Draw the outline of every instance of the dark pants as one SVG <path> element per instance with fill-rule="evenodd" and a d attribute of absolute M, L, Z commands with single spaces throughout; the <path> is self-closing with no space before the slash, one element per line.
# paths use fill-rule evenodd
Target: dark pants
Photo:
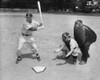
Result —
<path fill-rule="evenodd" d="M 87 60 L 90 56 L 88 50 L 89 52 L 89 48 L 91 43 L 88 42 L 84 44 L 85 45 L 80 46 L 80 48 L 82 52 L 82 56 L 81 60 L 87 62 Z"/>
<path fill-rule="evenodd" d="M 72 54 L 73 60 L 77 60 L 77 56 L 73 56 Z"/>
<path fill-rule="evenodd" d="M 74 62 L 75 61 L 76 61 L 78 57 L 78 56 L 69 55 L 66 59 L 67 59 L 72 56 Z"/>

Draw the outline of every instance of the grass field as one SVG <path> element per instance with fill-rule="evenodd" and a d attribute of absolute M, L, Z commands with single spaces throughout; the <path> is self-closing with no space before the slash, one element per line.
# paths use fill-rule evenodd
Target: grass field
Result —
<path fill-rule="evenodd" d="M 100 22 L 100 17 L 94 16 L 81 16 L 75 15 L 51 14 L 43 14 L 43 17 L 45 29 L 41 30 L 39 30 L 36 32 L 34 32 L 34 38 L 35 36 L 37 47 L 38 45 L 40 55 L 42 60 L 39 63 L 36 59 L 24 58 L 19 64 L 15 64 L 16 58 L 17 58 L 16 53 L 17 50 L 19 33 L 20 33 L 23 22 L 25 18 L 25 13 L 0 13 L 0 58 L 1 70 L 0 68 L 1 76 L 1 80 L 99 80 L 100 78 L 100 48 L 99 42 L 100 44 L 100 26 L 99 28 Z M 85 65 L 79 65 L 78 63 L 75 65 L 69 63 L 62 65 L 56 65 L 65 61 L 63 60 L 52 60 L 57 54 L 56 54 L 53 52 L 55 48 L 56 48 L 62 43 L 61 39 L 61 35 L 62 33 L 67 31 L 68 32 L 73 36 L 73 28 L 75 20 L 76 20 L 79 19 L 83 20 L 84 23 L 92 28 L 97 34 L 97 41 L 91 45 L 89 52 L 91 57 L 89 59 L 87 64 Z M 36 66 L 46 66 L 47 68 L 44 73 L 37 74 L 30 68 Z M 29 54 L 30 53 L 30 49 L 29 46 L 25 45 L 22 51 L 24 55 L 25 54 Z M 40 22 L 40 19 L 39 14 L 32 14 L 34 15 L 34 19 Z M 57 53 L 59 54 L 61 53 Z"/>

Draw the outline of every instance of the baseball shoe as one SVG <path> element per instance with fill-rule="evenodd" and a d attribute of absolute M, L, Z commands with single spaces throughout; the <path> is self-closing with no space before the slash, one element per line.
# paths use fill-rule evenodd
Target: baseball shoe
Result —
<path fill-rule="evenodd" d="M 38 61 L 41 61 L 39 54 L 36 54 L 36 57 Z"/>
<path fill-rule="evenodd" d="M 75 58 L 73 61 L 74 66 L 77 62 L 77 60 Z"/>
<path fill-rule="evenodd" d="M 21 56 L 18 56 L 16 62 L 14 63 L 18 64 L 18 62 L 22 60 Z"/>
<path fill-rule="evenodd" d="M 87 63 L 84 61 L 82 61 L 78 64 L 83 65 Z"/>

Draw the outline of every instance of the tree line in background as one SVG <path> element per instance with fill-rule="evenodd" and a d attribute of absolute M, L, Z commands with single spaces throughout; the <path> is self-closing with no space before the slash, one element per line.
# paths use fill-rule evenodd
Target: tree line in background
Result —
<path fill-rule="evenodd" d="M 41 2 L 42 11 L 46 11 L 50 10 L 59 11 L 57 10 L 64 11 L 73 11 L 76 12 L 74 11 L 87 12 L 91 12 L 93 8 L 91 5 L 87 5 L 87 1 L 89 1 L 93 2 L 93 0 L 39 0 L 40 2 Z M 1 6 L 0 7 L 3 8 L 19 8 L 23 9 L 23 8 L 27 9 L 28 8 L 33 9 L 37 9 L 37 2 L 38 0 L 7 0 L 6 1 L 0 0 Z"/>

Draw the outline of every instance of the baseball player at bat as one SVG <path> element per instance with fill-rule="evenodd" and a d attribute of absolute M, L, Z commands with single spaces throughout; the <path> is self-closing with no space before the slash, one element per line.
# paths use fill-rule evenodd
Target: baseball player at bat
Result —
<path fill-rule="evenodd" d="M 32 13 L 28 12 L 26 15 L 26 19 L 24 23 L 23 24 L 22 30 L 19 38 L 19 41 L 17 54 L 18 58 L 17 56 L 17 61 L 21 61 L 22 59 L 21 54 L 22 56 L 21 50 L 24 44 L 27 43 L 29 44 L 34 55 L 35 52 L 37 60 L 40 61 L 40 57 L 38 53 L 38 49 L 36 43 L 35 45 L 35 40 L 33 36 L 34 33 L 33 32 L 37 31 L 39 29 L 44 28 L 43 24 L 38 22 L 34 20 L 33 21 L 33 17 Z"/>

